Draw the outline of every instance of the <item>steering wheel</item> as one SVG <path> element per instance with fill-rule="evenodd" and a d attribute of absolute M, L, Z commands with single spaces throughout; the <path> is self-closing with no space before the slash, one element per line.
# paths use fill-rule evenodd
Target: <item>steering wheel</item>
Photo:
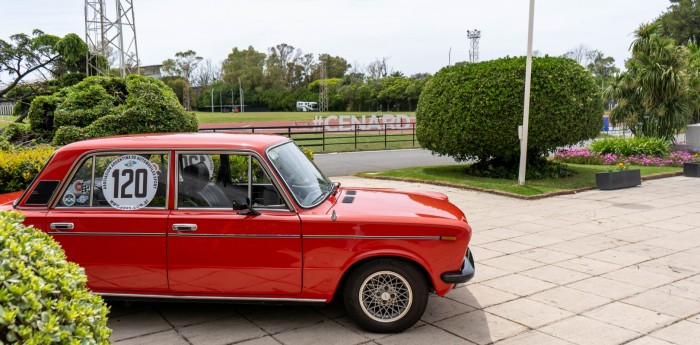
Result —
<path fill-rule="evenodd" d="M 317 198 L 323 194 L 320 190 L 316 189 L 311 191 L 305 196 L 301 202 L 302 205 L 309 205 L 314 202 Z"/>

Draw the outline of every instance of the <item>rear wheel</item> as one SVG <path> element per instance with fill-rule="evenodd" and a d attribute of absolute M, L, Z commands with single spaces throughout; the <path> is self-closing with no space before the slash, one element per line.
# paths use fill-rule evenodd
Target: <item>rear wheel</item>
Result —
<path fill-rule="evenodd" d="M 350 274 L 344 290 L 344 303 L 349 314 L 360 326 L 368 331 L 380 333 L 400 332 L 413 326 L 422 316 L 427 306 L 428 294 L 427 284 L 422 274 L 414 266 L 400 260 L 382 259 L 365 263 Z"/>

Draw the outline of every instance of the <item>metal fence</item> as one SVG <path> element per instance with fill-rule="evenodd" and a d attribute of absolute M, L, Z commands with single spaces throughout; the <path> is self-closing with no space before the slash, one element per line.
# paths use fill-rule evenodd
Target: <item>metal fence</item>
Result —
<path fill-rule="evenodd" d="M 406 123 L 396 124 L 386 123 L 384 124 L 368 124 L 318 125 L 275 126 L 255 127 L 232 127 L 200 128 L 199 132 L 224 132 L 270 134 L 282 135 L 294 140 L 299 146 L 310 147 L 321 147 L 321 151 L 326 151 L 326 147 L 341 145 L 351 146 L 358 150 L 358 145 L 378 145 L 387 148 L 394 143 L 411 143 L 412 147 L 416 147 L 415 123 Z"/>
<path fill-rule="evenodd" d="M 0 115 L 12 115 L 13 111 L 14 103 L 10 102 L 0 102 Z"/>

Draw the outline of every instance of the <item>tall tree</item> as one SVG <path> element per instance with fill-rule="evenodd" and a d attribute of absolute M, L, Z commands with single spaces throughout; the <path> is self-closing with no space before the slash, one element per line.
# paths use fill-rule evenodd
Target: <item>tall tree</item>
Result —
<path fill-rule="evenodd" d="M 676 40 L 679 44 L 696 43 L 700 43 L 700 1 L 696 0 L 670 0 L 671 5 L 667 10 L 658 20 L 661 24 L 664 30 L 665 34 Z"/>
<path fill-rule="evenodd" d="M 580 44 L 561 56 L 563 57 L 572 59 L 576 61 L 580 64 L 585 67 L 592 62 L 599 51 L 593 50 L 589 47 L 583 44 Z"/>
<path fill-rule="evenodd" d="M 35 29 L 31 36 L 26 34 L 17 34 L 10 36 L 9 42 L 0 39 L 0 74 L 5 73 L 10 76 L 10 80 L 6 87 L 0 90 L 0 99 L 19 84 L 21 80 L 30 75 L 38 75 L 47 78 L 51 76 L 59 76 L 63 73 L 75 69 L 80 63 L 81 59 L 84 60 L 87 52 L 87 46 L 81 38 L 74 34 L 68 34 L 62 38 L 52 35 L 46 34 L 40 30 Z M 57 68 L 59 65 L 65 68 Z"/>
<path fill-rule="evenodd" d="M 614 83 L 605 91 L 608 99 L 618 99 L 620 104 L 611 111 L 611 119 L 616 123 L 624 123 L 635 135 L 671 139 L 689 122 L 693 107 L 693 99 L 689 86 L 692 81 L 688 72 L 689 50 L 686 46 L 678 46 L 673 39 L 661 35 L 661 27 L 659 22 L 642 25 L 635 33 L 635 39 L 631 47 L 632 57 L 626 62 L 627 72 L 616 78 Z"/>
<path fill-rule="evenodd" d="M 251 45 L 246 50 L 240 50 L 235 47 L 225 60 L 222 65 L 223 78 L 225 82 L 233 85 L 238 83 L 238 79 L 240 78 L 243 89 L 253 91 L 262 91 L 261 87 L 264 73 L 266 54 L 255 50 Z"/>
<path fill-rule="evenodd" d="M 198 57 L 196 52 L 192 50 L 181 52 L 177 52 L 175 55 L 175 59 L 170 59 L 163 61 L 163 70 L 167 76 L 178 76 L 184 78 L 186 82 L 185 89 L 183 92 L 183 105 L 187 110 L 191 110 L 190 103 L 190 87 L 192 83 L 193 72 L 196 70 L 199 64 L 204 59 L 199 56 Z"/>
<path fill-rule="evenodd" d="M 615 60 L 612 56 L 605 57 L 603 53 L 597 50 L 594 50 L 594 57 L 590 63 L 586 67 L 593 75 L 596 79 L 599 85 L 605 85 L 610 83 L 615 74 L 619 73 L 619 69 L 615 65 Z"/>

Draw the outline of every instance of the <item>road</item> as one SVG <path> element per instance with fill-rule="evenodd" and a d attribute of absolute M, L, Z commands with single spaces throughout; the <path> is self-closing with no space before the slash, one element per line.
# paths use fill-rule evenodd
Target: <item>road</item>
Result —
<path fill-rule="evenodd" d="M 440 157 L 432 155 L 430 151 L 422 149 L 407 149 L 405 150 L 369 151 L 338 153 L 320 154 L 314 154 L 314 160 L 318 167 L 328 176 L 342 176 L 351 175 L 359 172 L 378 171 L 408 167 L 445 165 L 458 163 L 449 157 Z"/>

